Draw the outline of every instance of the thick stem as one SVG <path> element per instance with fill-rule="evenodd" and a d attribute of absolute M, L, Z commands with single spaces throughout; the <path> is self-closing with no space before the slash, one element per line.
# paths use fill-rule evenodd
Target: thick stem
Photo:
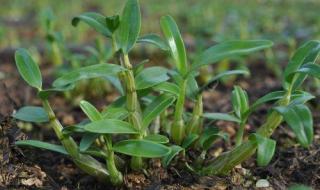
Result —
<path fill-rule="evenodd" d="M 185 135 L 185 128 L 183 119 L 182 115 L 183 117 L 184 106 L 186 93 L 187 79 L 183 80 L 181 85 L 180 88 L 180 93 L 177 100 L 175 107 L 174 120 L 171 130 L 171 135 L 173 140 L 176 144 L 180 145 Z"/>
<path fill-rule="evenodd" d="M 236 140 L 235 138 L 236 143 L 236 146 L 238 146 L 242 143 L 243 139 L 244 130 L 245 128 L 246 120 L 242 120 L 244 121 L 241 121 L 239 128 L 236 134 Z"/>
<path fill-rule="evenodd" d="M 77 150 L 79 150 L 77 145 L 73 139 L 69 136 L 64 136 L 62 132 L 63 128 L 61 124 L 57 119 L 48 101 L 49 100 L 42 100 L 42 102 L 43 106 L 49 117 L 50 123 L 58 138 L 76 165 L 82 170 L 90 175 L 94 176 L 101 180 L 105 182 L 110 180 L 109 176 L 109 172 L 105 169 L 105 166 L 90 156 L 82 154 Z"/>
<path fill-rule="evenodd" d="M 257 146 L 255 142 L 249 140 L 236 147 L 232 150 L 228 152 L 224 153 L 211 162 L 209 164 L 206 168 L 205 166 L 200 173 L 203 175 L 213 175 L 220 174 L 225 175 L 233 168 L 237 165 L 241 163 L 249 158 L 255 153 Z M 274 131 L 281 123 L 283 118 L 278 112 L 272 111 L 268 117 L 266 121 L 257 131 L 257 133 L 265 137 L 270 137 Z M 280 100 L 279 105 L 284 106 L 290 104 L 291 91 L 291 87 L 285 96 Z"/>

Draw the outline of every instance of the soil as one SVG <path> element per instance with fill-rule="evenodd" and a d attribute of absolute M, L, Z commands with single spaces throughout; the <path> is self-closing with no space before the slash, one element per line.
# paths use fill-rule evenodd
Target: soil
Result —
<path fill-rule="evenodd" d="M 14 147 L 14 141 L 28 138 L 43 140 L 49 142 L 56 143 L 56 139 L 53 133 L 45 126 L 24 124 L 13 119 L 9 116 L 18 108 L 24 105 L 40 105 L 40 101 L 35 98 L 35 92 L 22 81 L 17 73 L 12 59 L 5 57 L 0 64 L 0 157 L 1 164 L 0 171 L 0 189 L 59 189 L 63 190 L 72 189 L 164 189 L 172 190 L 179 189 L 256 189 L 256 182 L 260 179 L 267 179 L 270 184 L 269 187 L 259 189 L 286 189 L 290 185 L 297 183 L 311 186 L 316 189 L 320 187 L 320 116 L 316 106 L 318 102 L 312 101 L 311 105 L 314 115 L 315 138 L 312 146 L 308 149 L 303 149 L 295 143 L 294 136 L 287 126 L 281 125 L 272 137 L 277 140 L 277 147 L 275 155 L 269 166 L 265 167 L 257 167 L 253 157 L 241 165 L 237 167 L 227 176 L 198 176 L 180 167 L 179 162 L 175 162 L 167 169 L 162 168 L 159 160 L 149 161 L 149 169 L 140 174 L 130 171 L 125 171 L 125 182 L 123 186 L 115 188 L 108 184 L 101 183 L 77 169 L 71 161 L 65 156 L 55 153 L 38 149 L 22 148 Z M 235 82 L 247 90 L 251 102 L 269 92 L 281 89 L 280 83 L 265 67 L 263 61 L 259 60 L 250 64 L 250 70 L 253 75 L 249 78 L 240 78 Z M 231 110 L 230 95 L 232 84 L 218 84 L 214 91 L 208 91 L 204 93 L 205 104 L 205 110 L 209 112 L 227 112 Z M 78 107 L 70 105 L 61 94 L 50 99 L 59 119 L 66 125 L 77 123 L 84 117 Z M 253 132 L 263 121 L 270 106 L 266 105 L 253 114 L 246 128 L 248 132 Z M 230 122 L 218 122 L 216 125 L 227 132 L 233 137 L 237 127 Z M 52 81 L 52 68 L 48 65 L 41 65 L 47 87 Z M 216 155 L 230 148 L 231 143 L 224 144 L 220 143 L 212 148 L 209 155 Z M 115 94 L 108 95 L 95 103 L 100 107 L 114 99 Z"/>

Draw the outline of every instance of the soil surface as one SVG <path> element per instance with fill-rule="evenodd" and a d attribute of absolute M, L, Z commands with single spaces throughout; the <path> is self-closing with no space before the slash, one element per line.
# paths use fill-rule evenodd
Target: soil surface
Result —
<path fill-rule="evenodd" d="M 255 158 L 251 158 L 242 165 L 235 168 L 229 176 L 198 176 L 181 167 L 176 160 L 168 169 L 162 168 L 159 160 L 149 161 L 149 169 L 141 173 L 125 171 L 125 185 L 115 188 L 107 184 L 102 184 L 79 170 L 75 166 L 66 156 L 44 150 L 27 148 L 22 149 L 13 145 L 15 141 L 23 139 L 36 139 L 54 143 L 57 143 L 54 133 L 45 125 L 31 125 L 17 121 L 10 117 L 15 110 L 24 105 L 40 105 L 40 101 L 35 98 L 35 91 L 27 86 L 21 79 L 16 71 L 13 60 L 7 58 L 0 62 L 0 159 L 1 163 L 0 170 L 0 189 L 132 189 L 222 189 L 286 189 L 290 185 L 297 183 L 311 186 L 315 189 L 320 188 L 320 111 L 316 106 L 319 102 L 315 100 L 311 101 L 310 106 L 313 111 L 314 119 L 315 136 L 313 145 L 308 149 L 304 149 L 296 144 L 293 133 L 283 123 L 271 137 L 277 140 L 277 147 L 275 155 L 269 166 L 265 167 L 256 167 Z M 271 91 L 282 89 L 279 82 L 266 68 L 261 60 L 250 63 L 250 71 L 254 74 L 249 78 L 239 78 L 234 82 L 248 91 L 251 102 Z M 214 91 L 208 90 L 204 95 L 205 101 L 204 105 L 207 112 L 227 112 L 231 110 L 230 97 L 233 83 L 220 83 Z M 81 121 L 84 117 L 78 106 L 72 106 L 61 94 L 50 98 L 51 102 L 59 119 L 67 126 Z M 246 128 L 248 133 L 254 131 L 264 120 L 270 105 L 266 105 L 252 115 Z M 51 66 L 41 65 L 45 82 L 44 86 L 49 86 L 53 79 Z M 215 124 L 233 137 L 236 131 L 236 126 L 228 122 L 219 122 Z M 232 143 L 218 143 L 210 152 L 211 157 L 229 149 Z M 98 100 L 92 99 L 99 108 L 113 100 L 116 94 L 109 93 Z M 265 188 L 257 188 L 256 184 L 259 179 L 265 179 L 269 182 L 269 186 Z M 187 107 L 193 106 L 188 104 Z"/>

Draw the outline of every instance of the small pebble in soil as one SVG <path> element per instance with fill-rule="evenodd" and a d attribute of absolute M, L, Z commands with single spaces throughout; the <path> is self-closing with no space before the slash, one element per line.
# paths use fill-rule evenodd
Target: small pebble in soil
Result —
<path fill-rule="evenodd" d="M 256 182 L 256 187 L 259 188 L 265 188 L 270 186 L 269 182 L 265 179 L 261 179 Z"/>

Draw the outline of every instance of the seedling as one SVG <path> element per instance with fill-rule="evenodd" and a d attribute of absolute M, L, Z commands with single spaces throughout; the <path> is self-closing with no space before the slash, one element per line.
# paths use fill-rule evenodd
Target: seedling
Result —
<path fill-rule="evenodd" d="M 141 21 L 140 7 L 137 0 L 128 0 L 121 15 L 106 17 L 97 13 L 84 13 L 73 19 L 71 24 L 75 25 L 84 22 L 111 41 L 115 64 L 107 63 L 100 63 L 75 69 L 55 80 L 50 89 L 43 89 L 41 73 L 38 66 L 32 59 L 26 50 L 20 48 L 16 53 L 15 58 L 18 69 L 23 79 L 38 91 L 38 95 L 42 103 L 42 107 L 23 107 L 12 116 L 18 119 L 30 122 L 49 122 L 62 145 L 55 145 L 35 140 L 17 141 L 17 145 L 26 145 L 47 149 L 68 155 L 79 168 L 91 175 L 95 176 L 103 181 L 109 181 L 115 185 L 120 185 L 123 181 L 122 172 L 118 169 L 126 166 L 122 154 L 129 156 L 131 160 L 130 165 L 132 170 L 140 170 L 145 167 L 144 160 L 150 158 L 161 158 L 163 166 L 168 166 L 173 159 L 181 152 L 185 153 L 192 147 L 201 151 L 200 155 L 193 165 L 186 164 L 187 168 L 202 175 L 225 174 L 231 169 L 248 158 L 257 151 L 257 163 L 263 166 L 269 163 L 275 150 L 275 141 L 268 138 L 284 118 L 296 135 L 299 143 L 306 148 L 312 141 L 313 134 L 311 113 L 304 103 L 314 97 L 308 93 L 298 89 L 307 75 L 319 77 L 320 67 L 314 64 L 320 50 L 320 43 L 316 41 L 311 41 L 298 49 L 285 71 L 283 85 L 285 90 L 269 93 L 250 105 L 246 92 L 236 85 L 232 94 L 233 112 L 228 114 L 224 113 L 206 113 L 203 109 L 202 92 L 209 88 L 223 77 L 238 74 L 248 74 L 243 70 L 232 70 L 221 73 L 215 76 L 205 85 L 199 87 L 195 78 L 200 68 L 232 56 L 249 54 L 272 46 L 272 42 L 265 40 L 230 41 L 221 43 L 206 50 L 202 53 L 190 64 L 187 58 L 185 47 L 178 28 L 172 17 L 168 16 L 161 17 L 160 24 L 165 40 L 155 33 L 139 37 Z M 82 122 L 73 126 L 63 127 L 53 112 L 48 99 L 53 93 L 71 90 L 79 81 L 107 77 L 111 77 L 116 81 L 112 84 L 119 90 L 120 97 L 101 111 L 87 101 L 82 100 L 79 105 L 88 118 Z M 169 53 L 172 58 L 172 69 L 156 66 L 144 68 L 146 61 L 136 65 L 132 65 L 129 58 L 129 53 L 136 43 L 150 43 Z M 203 165 L 207 150 L 220 138 L 227 140 L 227 135 L 211 125 L 206 126 L 206 120 L 223 120 L 238 123 L 239 129 L 236 138 L 236 145 L 232 150 L 219 156 L 207 165 Z M 270 112 L 265 123 L 255 133 L 250 135 L 249 140 L 244 141 L 244 126 L 252 112 L 261 105 L 272 100 L 277 101 L 276 106 Z M 194 104 L 193 113 L 187 113 L 184 106 L 187 99 L 192 100 Z M 71 136 L 76 133 L 81 134 L 81 140 L 78 144 Z M 157 123 L 161 130 L 151 130 L 152 123 Z M 104 159 L 106 164 L 100 163 L 95 157 Z"/>

